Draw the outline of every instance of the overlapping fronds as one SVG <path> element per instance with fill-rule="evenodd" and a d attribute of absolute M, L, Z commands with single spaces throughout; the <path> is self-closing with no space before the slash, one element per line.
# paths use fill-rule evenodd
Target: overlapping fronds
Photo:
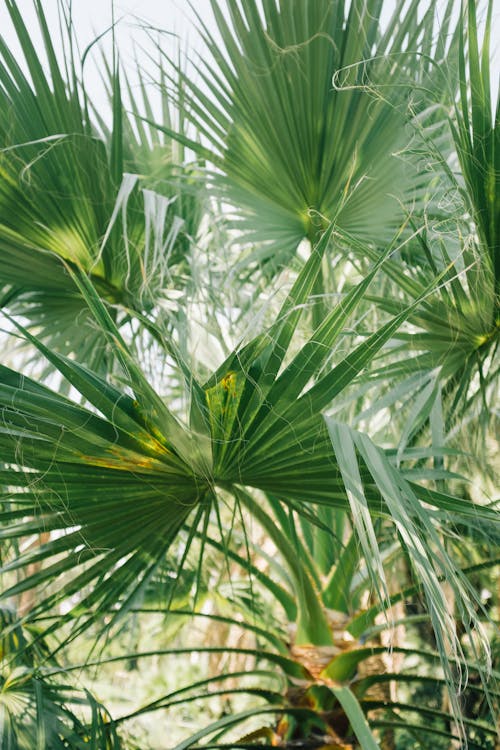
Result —
<path fill-rule="evenodd" d="M 10 518 L 13 535 L 19 537 L 48 530 L 59 532 L 38 549 L 25 552 L 6 567 L 16 569 L 41 559 L 53 561 L 29 580 L 14 585 L 8 596 L 77 568 L 81 571 L 56 593 L 43 596 L 31 615 L 76 592 L 86 592 L 80 606 L 85 622 L 92 605 L 116 602 L 116 595 L 133 598 L 161 562 L 164 554 L 194 508 L 198 508 L 195 526 L 209 507 L 211 487 L 189 436 L 150 387 L 129 355 L 117 329 L 94 291 L 88 300 L 96 306 L 103 334 L 113 338 L 117 358 L 126 370 L 133 397 L 112 387 L 102 378 L 67 358 L 52 352 L 26 332 L 26 336 L 45 354 L 51 363 L 102 416 L 78 406 L 46 388 L 6 368 L 2 370 L 4 417 L 1 427 L 3 452 L 2 486 L 22 489 L 11 496 L 5 519 Z M 100 582 L 87 592 L 85 587 L 96 579 Z M 81 286 L 83 293 L 90 288 L 88 282 Z"/>
<path fill-rule="evenodd" d="M 49 669 L 53 672 L 60 672 L 59 665 L 50 655 L 50 648 L 37 637 L 37 631 L 24 629 L 17 623 L 14 613 L 8 609 L 0 608 L 0 620 L 2 635 L 0 646 L 0 740 L 3 747 L 15 750 L 29 750 L 48 747 L 58 750 L 79 750 L 90 745 L 99 750 L 119 750 L 122 746 L 114 728 L 109 722 L 109 715 L 100 703 L 87 691 L 78 691 L 66 684 L 45 674 Z M 90 720 L 87 724 L 77 713 L 83 705 L 89 710 Z"/>
<path fill-rule="evenodd" d="M 456 175 L 447 167 L 448 190 L 455 193 L 455 215 L 443 213 L 440 221 L 429 222 L 419 227 L 408 254 L 421 255 L 419 265 L 390 261 L 383 268 L 393 283 L 391 294 L 374 298 L 378 306 L 394 315 L 405 307 L 407 298 L 415 299 L 438 273 L 442 273 L 444 283 L 408 317 L 412 329 L 399 331 L 396 337 L 403 343 L 391 352 L 390 362 L 373 373 L 373 381 L 385 382 L 385 406 L 406 399 L 415 399 L 404 433 L 404 445 L 421 432 L 433 409 L 442 411 L 444 422 L 440 428 L 443 437 L 458 429 L 461 422 L 474 420 L 486 427 L 498 397 L 500 365 L 498 357 L 500 337 L 498 272 L 500 211 L 499 195 L 500 191 L 498 98 L 493 104 L 490 75 L 489 42 L 492 29 L 492 3 L 488 4 L 482 49 L 476 19 L 475 3 L 467 4 L 467 26 L 461 25 L 456 53 L 461 83 L 459 97 L 450 123 L 461 171 Z M 446 165 L 447 154 L 435 149 L 435 155 L 441 165 Z M 377 257 L 369 248 L 358 244 L 357 253 Z M 404 355 L 400 362 L 395 361 L 398 351 Z M 398 382 L 391 390 L 390 383 L 392 379 Z M 410 351 L 413 355 L 409 365 L 407 358 Z M 351 246 L 357 245 L 352 237 Z"/>
<path fill-rule="evenodd" d="M 91 110 L 74 55 L 71 21 L 63 43 L 69 58 L 61 63 L 41 3 L 36 0 L 35 7 L 47 61 L 40 60 L 16 2 L 6 2 L 21 51 L 21 60 L 16 59 L 5 40 L 0 40 L 0 245 L 2 256 L 1 285 L 10 287 L 8 298 L 10 308 L 23 314 L 53 347 L 67 352 L 80 350 L 88 363 L 106 361 L 102 340 L 89 324 L 86 307 L 66 271 L 65 262 L 90 274 L 102 297 L 116 304 L 141 311 L 160 301 L 176 273 L 188 269 L 184 263 L 203 212 L 195 179 L 187 177 L 181 184 L 171 142 L 143 126 L 137 112 L 151 108 L 143 81 L 139 101 L 126 81 L 132 113 L 126 115 L 118 65 L 109 71 L 112 127 L 107 129 L 104 115 Z M 168 103 L 164 102 L 163 110 L 168 118 Z"/>
<path fill-rule="evenodd" d="M 492 29 L 493 0 L 489 0 L 483 40 L 481 50 L 476 14 L 476 4 L 470 0 L 467 5 L 468 15 L 467 33 L 462 29 L 459 61 L 461 86 L 452 129 L 465 185 L 465 199 L 475 223 L 480 242 L 480 251 L 483 256 L 483 264 L 488 266 L 492 272 L 494 285 L 491 295 L 494 301 L 491 317 L 491 326 L 499 328 L 500 281 L 500 83 L 491 80 L 490 40 Z M 468 48 L 468 76 L 466 72 L 466 44 Z"/>
<path fill-rule="evenodd" d="M 443 5 L 442 27 L 436 25 L 438 2 L 397 1 L 388 26 L 382 26 L 382 1 L 210 0 L 218 33 L 198 18 L 207 53 L 187 74 L 157 45 L 162 118 L 157 119 L 145 71 L 128 80 L 115 54 L 101 66 L 110 101 L 111 122 L 93 107 L 80 75 L 69 16 L 64 62 L 47 27 L 41 0 L 33 0 L 45 50 L 40 58 L 15 0 L 4 0 L 20 44 L 20 60 L 0 37 L 0 288 L 6 335 L 25 343 L 40 363 L 37 373 L 57 372 L 49 387 L 26 375 L 25 362 L 0 365 L 0 598 L 19 609 L 5 624 L 0 641 L 0 745 L 118 748 L 119 741 L 104 709 L 89 697 L 92 722 L 71 722 L 71 696 L 50 651 L 64 650 L 76 637 L 128 628 L 127 615 L 172 609 L 176 618 L 162 634 L 169 648 L 138 649 L 134 659 L 178 651 L 168 640 L 185 623 L 207 619 L 242 630 L 249 641 L 237 647 L 192 643 L 178 653 L 241 656 L 256 666 L 252 677 L 241 666 L 165 692 L 117 718 L 116 727 L 143 713 L 231 694 L 256 701 L 221 716 L 178 746 L 310 743 L 373 750 L 405 724 L 421 744 L 430 736 L 484 748 L 495 735 L 496 672 L 488 642 L 493 629 L 479 577 L 499 562 L 493 550 L 500 538 L 499 503 L 475 500 L 463 486 L 460 450 L 448 447 L 450 426 L 480 416 L 487 439 L 488 413 L 499 380 L 498 111 L 491 102 L 489 50 L 493 11 L 490 0 L 481 51 L 473 0 L 455 29 L 452 0 Z M 192 245 L 205 207 L 198 192 L 205 179 L 239 244 L 213 263 Z M 392 645 L 400 668 L 381 667 L 395 616 L 410 640 Z M 190 273 L 196 293 L 181 312 L 164 299 L 167 287 L 182 297 Z M 420 707 L 414 697 L 421 688 L 449 697 L 453 720 L 444 704 Z M 256 265 L 273 272 L 291 258 L 305 237 L 292 262 L 265 292 Z M 460 198 L 460 217 L 445 216 L 443 183 Z M 213 365 L 196 346 L 200 339 L 220 347 Z M 218 336 L 189 336 L 191 310 L 200 324 Z M 259 306 L 240 341 L 240 321 L 256 301 Z M 227 275 L 226 264 L 242 247 L 249 248 Z M 458 154 L 459 176 L 452 172 L 451 142 Z M 188 148 L 205 162 L 185 165 Z M 174 87 L 177 112 L 172 113 L 166 91 Z"/>
<path fill-rule="evenodd" d="M 323 237 L 291 289 L 274 327 L 232 354 L 203 387 L 187 372 L 191 398 L 191 427 L 183 426 L 152 390 L 131 357 L 105 308 L 85 276 L 76 280 L 95 317 L 122 364 L 132 396 L 109 386 L 102 378 L 73 361 L 53 353 L 33 337 L 23 332 L 98 412 L 100 416 L 5 368 L 2 372 L 2 417 L 1 438 L 5 467 L 1 474 L 2 484 L 12 488 L 3 536 L 9 538 L 56 529 L 49 542 L 8 563 L 4 571 L 25 567 L 30 561 L 52 558 L 52 563 L 4 593 L 9 596 L 37 584 L 43 584 L 85 562 L 82 571 L 53 593 L 41 598 L 33 614 L 97 581 L 73 610 L 91 615 L 92 606 L 120 603 L 123 612 L 153 572 L 184 524 L 189 523 L 193 534 L 210 511 L 216 486 L 237 496 L 238 501 L 248 503 L 237 488 L 252 487 L 277 496 L 293 509 L 307 513 L 309 503 L 349 509 L 349 482 L 332 447 L 331 438 L 321 412 L 373 357 L 409 314 L 409 309 L 397 316 L 314 382 L 343 327 L 362 298 L 379 265 L 334 308 L 304 346 L 287 362 L 286 355 L 330 238 L 331 228 Z M 420 500 L 461 515 L 498 521 L 494 511 L 415 486 L 407 492 L 406 521 L 413 517 L 419 548 L 407 547 L 421 575 L 425 559 L 433 555 L 426 531 L 421 528 Z M 314 600 L 313 589 L 308 584 L 299 608 L 299 631 L 307 643 L 311 630 L 328 643 L 329 631 Z M 395 517 L 395 510 L 369 467 L 360 474 L 368 512 Z M 447 574 L 453 576 L 453 567 L 441 558 Z M 355 526 L 362 537 L 370 527 Z M 438 585 L 435 572 L 428 594 Z M 252 512 L 263 522 L 254 503 Z M 377 561 L 377 547 L 372 545 L 372 553 Z"/>
<path fill-rule="evenodd" d="M 177 136 L 218 167 L 212 178 L 228 203 L 236 207 L 239 228 L 249 239 L 265 243 L 268 258 L 274 254 L 275 263 L 292 254 L 303 237 L 314 239 L 325 223 L 335 219 L 338 227 L 370 242 L 385 241 L 401 218 L 401 204 L 414 199 L 426 181 L 401 153 L 408 144 L 407 120 L 409 100 L 417 108 L 415 92 L 424 89 L 437 68 L 428 62 L 431 51 L 443 62 L 447 53 L 450 6 L 446 11 L 442 31 L 435 28 L 435 2 L 421 18 L 418 2 L 398 2 L 386 30 L 381 25 L 381 3 L 320 1 L 313 3 L 268 1 L 261 6 L 254 0 L 243 5 L 231 0 L 223 7 L 212 1 L 212 8 L 220 39 L 211 34 L 200 15 L 203 38 L 210 56 L 197 65 L 199 84 L 185 76 L 182 96 L 189 100 L 189 116 L 203 137 L 203 146 Z M 258 260 L 265 260 L 267 254 L 259 247 Z"/>

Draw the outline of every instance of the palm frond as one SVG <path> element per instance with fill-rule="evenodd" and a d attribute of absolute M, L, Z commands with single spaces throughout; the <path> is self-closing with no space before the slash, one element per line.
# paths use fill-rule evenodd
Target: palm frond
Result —
<path fill-rule="evenodd" d="M 53 670 L 58 666 L 45 643 L 40 641 L 39 634 L 22 628 L 16 621 L 14 613 L 3 607 L 0 611 L 0 620 L 2 627 L 2 638 L 0 648 L 0 740 L 5 747 L 20 750 L 30 750 L 34 748 L 50 747 L 59 750 L 67 749 L 78 750 L 90 744 L 97 750 L 119 750 L 123 747 L 115 729 L 109 721 L 110 716 L 101 704 L 87 691 L 78 691 L 57 679 L 44 674 L 49 662 Z M 91 718 L 88 723 L 78 715 L 82 705 L 88 707 Z"/>
<path fill-rule="evenodd" d="M 190 378 L 191 397 L 197 413 L 196 433 L 184 426 L 156 395 L 129 354 L 111 318 L 84 275 L 77 283 L 123 369 L 133 397 L 107 384 L 105 380 L 71 360 L 52 352 L 29 333 L 23 332 L 102 417 L 5 368 L 2 372 L 3 427 L 0 431 L 6 466 L 2 473 L 2 484 L 21 490 L 10 494 L 9 525 L 1 531 L 5 539 L 45 530 L 58 531 L 47 544 L 8 563 L 5 570 L 18 570 L 36 559 L 53 558 L 54 563 L 9 589 L 4 597 L 47 582 L 85 562 L 80 573 L 40 601 L 33 615 L 98 580 L 73 610 L 91 618 L 96 603 L 104 607 L 120 601 L 123 614 L 138 595 L 185 523 L 191 525 L 190 540 L 213 506 L 216 487 L 234 494 L 242 485 L 277 495 L 295 511 L 312 504 L 349 509 L 346 478 L 335 456 L 321 411 L 355 376 L 410 313 L 408 309 L 360 345 L 328 373 L 307 389 L 308 382 L 318 373 L 344 323 L 360 301 L 377 268 L 339 304 L 286 366 L 285 355 L 331 236 L 326 232 L 296 281 L 271 333 L 260 335 L 229 358 L 203 388 Z M 399 519 L 392 489 L 387 495 L 369 467 L 360 473 L 369 513 L 388 514 L 404 529 L 413 516 L 418 527 L 422 522 L 421 499 L 440 509 L 497 523 L 496 511 L 414 485 L 406 493 L 411 502 L 407 517 Z M 407 542 L 420 575 L 427 576 L 425 559 L 434 557 L 425 534 L 417 534 L 422 551 Z M 439 585 L 429 579 L 428 594 L 443 614 Z M 312 628 L 320 628 L 320 610 Z M 453 577 L 453 569 L 448 565 L 445 572 Z M 397 478 L 399 493 L 404 480 Z M 304 592 L 304 606 L 311 596 Z M 309 637 L 306 625 L 302 638 Z M 113 525 L 105 521 L 115 516 Z"/>
<path fill-rule="evenodd" d="M 106 129 L 101 115 L 92 117 L 77 61 L 71 56 L 67 73 L 59 62 L 41 3 L 35 2 L 36 15 L 45 47 L 47 65 L 41 63 L 17 4 L 9 0 L 7 6 L 21 49 L 21 62 L 14 57 L 5 40 L 0 40 L 0 243 L 3 261 L 0 283 L 14 288 L 9 309 L 24 316 L 46 341 L 66 353 L 80 349 L 94 365 L 107 361 L 102 342 L 86 313 L 86 308 L 67 273 L 65 263 L 89 273 L 104 299 L 130 310 L 145 311 L 165 297 L 165 290 L 190 269 L 186 261 L 203 212 L 198 179 L 194 173 L 182 183 L 170 142 L 152 142 L 150 135 L 136 130 L 137 109 L 150 107 L 145 87 L 140 105 L 132 98 L 132 115 L 126 115 L 122 93 L 123 77 L 117 66 L 110 71 L 113 126 Z M 71 23 L 62 46 L 71 46 Z M 126 322 L 128 317 L 122 312 L 119 320 Z M 130 99 L 133 95 L 125 78 Z"/>
<path fill-rule="evenodd" d="M 397 3 L 388 28 L 381 29 L 381 2 L 336 3 L 326 0 L 306 6 L 299 2 L 265 2 L 261 11 L 254 0 L 242 7 L 234 0 L 228 0 L 224 9 L 211 2 L 219 37 L 212 34 L 200 15 L 199 26 L 211 59 L 196 66 L 200 83 L 195 83 L 192 76 L 184 76 L 182 94 L 189 103 L 188 116 L 202 135 L 201 145 L 179 133 L 177 137 L 218 167 L 211 179 L 229 204 L 237 207 L 237 227 L 251 240 L 268 246 L 268 259 L 275 253 L 274 264 L 291 255 L 304 237 L 314 240 L 327 222 L 335 221 L 339 228 L 374 243 L 386 241 L 401 220 L 400 205 L 414 198 L 423 180 L 400 153 L 407 147 L 407 96 L 419 88 L 414 79 L 420 77 L 422 91 L 429 82 L 429 53 L 446 56 L 449 10 L 441 33 L 434 28 L 435 2 L 420 19 L 418 3 Z M 265 260 L 259 247 L 259 260 Z"/>

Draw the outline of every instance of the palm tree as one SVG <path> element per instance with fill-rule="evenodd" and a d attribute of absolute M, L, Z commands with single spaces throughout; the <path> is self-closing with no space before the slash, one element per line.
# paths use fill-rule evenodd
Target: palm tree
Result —
<path fill-rule="evenodd" d="M 45 74 L 14 1 L 7 1 L 30 72 L 23 73 L 3 43 L 0 92 L 3 98 L 0 206 L 0 242 L 6 259 L 4 307 L 12 329 L 62 379 L 59 391 L 6 366 L 0 367 L 2 540 L 14 550 L 3 559 L 4 600 L 36 588 L 37 597 L 21 625 L 41 624 L 38 641 L 64 631 L 63 645 L 99 624 L 112 633 L 140 603 L 169 559 L 178 583 L 197 555 L 196 588 L 200 587 L 209 550 L 253 575 L 268 606 L 279 607 L 290 634 L 259 621 L 252 596 L 245 624 L 260 639 L 250 654 L 280 668 L 285 684 L 258 694 L 266 703 L 223 718 L 179 746 L 218 741 L 228 730 L 262 714 L 282 719 L 239 737 L 242 743 L 324 740 L 333 747 L 377 748 L 377 735 L 388 744 L 408 714 L 436 719 L 412 731 L 462 738 L 494 737 L 494 690 L 488 682 L 489 645 L 483 604 L 468 577 L 499 562 L 487 549 L 473 565 L 458 564 L 459 552 L 447 538 L 456 527 L 472 547 L 485 536 L 498 545 L 499 525 L 495 504 L 478 503 L 450 489 L 453 477 L 438 464 L 448 448 L 436 438 L 435 392 L 425 384 L 415 402 L 422 410 L 404 430 L 400 444 L 380 449 L 363 430 L 368 389 L 383 379 L 385 406 L 408 394 L 409 383 L 398 384 L 401 354 L 423 347 L 415 362 L 453 397 L 459 376 L 458 358 L 434 356 L 439 333 L 404 332 L 403 325 L 429 327 L 447 303 L 458 317 L 460 290 L 482 305 L 485 299 L 469 279 L 456 281 L 446 259 L 437 263 L 420 228 L 409 228 L 426 209 L 421 172 L 392 155 L 406 146 L 409 116 L 403 104 L 413 79 L 421 87 L 433 77 L 425 55 L 451 56 L 442 36 L 432 45 L 435 5 L 419 20 L 417 3 L 398 4 L 391 32 L 380 31 L 380 3 L 287 3 L 227 5 L 231 24 L 213 3 L 225 52 L 204 32 L 218 68 L 200 72 L 208 92 L 177 70 L 181 86 L 188 86 L 188 114 L 201 136 L 193 140 L 166 121 L 156 125 L 170 140 L 157 142 L 146 101 L 142 111 L 129 88 L 130 114 L 125 116 L 117 65 L 110 72 L 114 117 L 111 134 L 93 114 L 77 78 L 62 76 L 40 2 L 37 7 L 51 74 Z M 250 266 L 259 258 L 281 304 L 267 302 L 270 318 L 238 341 L 238 332 L 214 369 L 187 351 L 183 315 L 164 315 L 160 302 L 180 263 L 188 266 L 204 251 L 191 241 L 202 215 L 192 191 L 202 166 L 188 167 L 182 181 L 153 168 L 139 180 L 126 171 L 148 163 L 148 143 L 171 159 L 173 137 L 214 165 L 207 180 L 216 197 L 240 209 L 238 244 L 251 241 Z M 422 595 L 436 649 L 395 648 L 441 668 L 440 675 L 368 672 L 368 662 L 386 650 L 376 639 L 382 628 L 374 619 L 400 601 Z M 478 164 L 475 130 L 471 131 L 464 58 L 465 32 L 458 28 L 462 88 L 452 128 L 487 270 L 495 267 L 494 202 L 468 168 Z M 478 128 L 478 80 L 482 82 L 481 144 L 494 143 L 499 127 L 486 128 L 488 51 L 486 40 L 479 74 L 474 10 L 470 2 L 468 29 L 473 128 Z M 382 688 L 389 681 L 449 690 L 455 725 L 434 708 L 392 698 Z M 467 664 L 480 681 L 469 690 L 484 708 L 484 722 L 463 715 L 455 689 Z M 149 369 L 159 388 L 146 376 L 133 342 L 141 335 L 168 366 L 165 378 Z M 262 571 L 255 562 L 264 555 L 245 528 L 251 517 L 276 550 L 278 564 Z M 344 286 L 332 301 L 325 278 L 333 248 L 342 249 Z M 486 340 L 474 343 L 494 377 L 497 332 L 490 319 Z M 429 262 L 418 279 L 411 278 L 404 257 L 424 249 Z M 90 350 L 87 334 L 73 334 L 77 309 L 95 333 Z M 120 740 L 93 727 L 95 747 Z M 24 276 L 26 258 L 39 269 L 31 286 Z M 138 713 L 172 704 L 172 694 L 141 708 Z M 186 208 L 184 237 L 171 207 Z M 388 278 L 395 300 L 382 297 L 380 278 Z M 294 253 L 304 236 L 310 241 L 305 260 Z M 457 327 L 449 314 L 442 352 Z M 493 144 L 481 153 L 492 175 Z M 19 549 L 16 544 L 34 534 L 41 543 Z M 397 586 L 390 581 L 395 559 L 402 571 Z M 345 421 L 353 409 L 360 417 L 357 430 Z M 409 199 L 416 201 L 419 209 L 404 222 Z M 192 686 L 190 697 L 221 678 Z M 284 275 L 272 277 L 286 262 L 287 290 L 283 292 Z M 400 197 L 400 209 L 387 197 L 388 187 Z M 233 277 L 238 282 L 242 263 L 236 262 Z M 394 347 L 398 337 L 413 347 Z M 333 73 L 338 89 L 328 91 Z"/>

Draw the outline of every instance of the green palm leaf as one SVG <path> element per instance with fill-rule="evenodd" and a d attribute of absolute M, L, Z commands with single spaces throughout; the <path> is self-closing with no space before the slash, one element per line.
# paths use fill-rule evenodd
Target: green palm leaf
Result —
<path fill-rule="evenodd" d="M 450 124 L 461 173 L 455 176 L 446 164 L 447 155 L 435 147 L 434 154 L 446 171 L 449 187 L 461 196 L 456 226 L 449 219 L 436 233 L 426 228 L 419 231 L 416 240 L 423 257 L 420 269 L 413 267 L 403 276 L 400 262 L 386 262 L 384 269 L 399 290 L 413 299 L 422 293 L 423 288 L 436 273 L 447 267 L 446 282 L 408 317 L 413 330 L 397 333 L 406 359 L 410 350 L 415 353 L 411 366 L 412 377 L 406 379 L 407 394 L 420 393 L 427 406 L 415 411 L 421 422 L 409 417 L 405 439 L 412 439 L 420 433 L 441 390 L 444 415 L 443 435 L 449 434 L 460 420 L 466 418 L 468 423 L 474 418 L 485 427 L 490 418 L 495 418 L 492 406 L 498 398 L 499 374 L 498 348 L 500 340 L 499 281 L 500 172 L 498 158 L 500 152 L 499 91 L 493 101 L 490 74 L 490 38 L 492 31 L 492 2 L 488 3 L 482 50 L 476 19 L 476 4 L 471 1 L 466 4 L 467 27 L 461 18 L 456 56 L 460 77 L 460 92 Z M 405 306 L 397 290 L 391 296 L 375 298 L 378 306 L 394 315 Z M 391 363 L 380 367 L 373 375 L 373 379 L 400 378 L 392 356 Z M 391 390 L 394 401 L 401 399 L 404 388 L 401 382 Z M 376 257 L 374 252 L 358 245 L 360 254 Z M 478 449 L 484 453 L 484 438 Z M 427 400 L 424 395 L 426 388 L 429 393 Z M 406 365 L 401 372 L 408 374 Z M 414 378 L 420 376 L 417 386 Z"/>
<path fill-rule="evenodd" d="M 133 397 L 125 394 L 74 361 L 54 353 L 24 330 L 24 334 L 101 415 L 97 414 L 3 367 L 2 372 L 0 441 L 6 466 L 0 477 L 3 485 L 12 488 L 3 536 L 7 539 L 48 530 L 57 533 L 44 545 L 6 564 L 5 571 L 14 571 L 43 558 L 50 564 L 3 593 L 6 597 L 59 578 L 59 588 L 41 597 L 33 616 L 80 590 L 84 593 L 72 612 L 93 619 L 96 605 L 105 609 L 121 600 L 121 614 L 131 607 L 186 522 L 191 528 L 190 540 L 213 506 L 215 487 L 238 494 L 238 486 L 249 486 L 272 493 L 296 510 L 313 503 L 349 509 L 345 478 L 339 467 L 321 411 L 336 393 L 340 393 L 410 312 L 406 311 L 363 343 L 301 396 L 300 391 L 321 368 L 336 337 L 363 294 L 376 269 L 336 307 L 303 348 L 283 367 L 286 351 L 298 321 L 295 310 L 303 308 L 329 240 L 326 232 L 292 289 L 271 337 L 261 336 L 231 356 L 205 388 L 194 387 L 193 399 L 205 398 L 197 433 L 183 425 L 149 386 L 130 354 L 105 308 L 86 278 L 75 279 L 123 369 Z M 410 513 L 421 523 L 420 498 L 440 508 L 497 522 L 496 512 L 416 486 L 408 492 Z M 385 494 L 370 470 L 360 472 L 369 511 L 397 516 L 391 493 Z M 303 613 L 307 615 L 313 591 L 309 583 L 304 590 Z M 424 536 L 420 536 L 424 557 L 432 554 Z M 429 590 L 430 599 L 440 596 L 434 581 Z M 321 631 L 321 611 L 312 627 Z M 418 563 L 419 576 L 425 572 L 424 561 Z M 68 582 L 60 576 L 75 572 Z M 311 637 L 306 626 L 302 638 Z"/>
<path fill-rule="evenodd" d="M 476 4 L 471 0 L 467 3 L 468 15 L 467 35 L 462 28 L 459 63 L 461 74 L 460 100 L 457 104 L 452 129 L 465 185 L 466 199 L 474 219 L 481 242 L 481 249 L 494 277 L 494 295 L 496 304 L 491 323 L 498 326 L 498 302 L 500 287 L 500 156 L 500 88 L 493 88 L 496 102 L 492 101 L 492 86 L 496 83 L 490 79 L 490 39 L 492 27 L 493 1 L 489 0 L 482 50 L 479 49 L 479 37 L 476 16 Z M 465 56 L 466 42 L 468 42 L 469 66 L 469 76 L 465 70 Z"/>
<path fill-rule="evenodd" d="M 195 170 L 182 183 L 178 166 L 174 162 L 176 148 L 163 137 L 152 140 L 151 132 L 137 131 L 138 110 L 150 107 L 144 85 L 142 102 L 131 101 L 132 113 L 126 116 L 119 69 L 109 70 L 113 124 L 111 130 L 104 125 L 100 113 L 92 117 L 77 62 L 71 56 L 67 75 L 60 66 L 41 3 L 35 0 L 36 13 L 45 49 L 46 65 L 42 65 L 16 2 L 10 0 L 6 3 L 21 49 L 23 65 L 13 56 L 6 41 L 0 38 L 0 246 L 2 254 L 1 286 L 10 286 L 9 307 L 13 312 L 21 313 L 52 347 L 66 352 L 79 351 L 84 361 L 109 368 L 109 356 L 92 327 L 85 304 L 66 271 L 65 263 L 89 273 L 103 298 L 130 311 L 149 309 L 164 297 L 166 289 L 189 269 L 186 260 L 203 212 Z M 71 49 L 72 26 L 61 43 Z M 128 322 L 125 312 L 117 313 L 120 322 Z"/>
<path fill-rule="evenodd" d="M 14 750 L 41 750 L 45 748 L 79 750 L 90 746 L 98 750 L 119 750 L 122 746 L 114 728 L 109 723 L 109 715 L 90 693 L 77 691 L 50 676 L 44 674 L 47 668 L 47 657 L 53 669 L 57 668 L 57 662 L 50 656 L 47 644 L 41 641 L 36 631 L 24 630 L 16 621 L 13 612 L 0 608 L 0 621 L 2 628 L 2 639 L 0 647 L 0 741 L 4 747 Z M 77 714 L 83 704 L 90 710 L 91 719 L 87 725 Z"/>
<path fill-rule="evenodd" d="M 380 21 L 382 4 L 378 1 L 345 3 L 322 0 L 313 4 L 265 2 L 261 10 L 254 0 L 241 7 L 233 0 L 227 0 L 225 14 L 218 3 L 211 2 L 219 37 L 212 35 L 200 16 L 199 25 L 211 59 L 198 64 L 199 84 L 193 82 L 192 76 L 183 78 L 183 97 L 188 91 L 189 116 L 204 138 L 202 146 L 178 134 L 179 140 L 191 146 L 218 168 L 211 180 L 230 204 L 237 207 L 237 227 L 252 241 L 266 243 L 269 257 L 276 252 L 275 263 L 293 252 L 304 237 L 314 240 L 325 224 L 334 220 L 339 228 L 371 242 L 385 241 L 401 220 L 400 206 L 419 188 L 417 171 L 396 154 L 407 146 L 405 101 L 411 87 L 415 88 L 415 76 L 421 76 L 422 87 L 430 66 L 421 62 L 432 46 L 434 2 L 422 18 L 418 17 L 418 3 L 397 3 L 389 28 L 383 32 Z M 438 54 L 444 55 L 444 37 L 438 34 Z M 442 31 L 446 35 L 449 17 Z"/>

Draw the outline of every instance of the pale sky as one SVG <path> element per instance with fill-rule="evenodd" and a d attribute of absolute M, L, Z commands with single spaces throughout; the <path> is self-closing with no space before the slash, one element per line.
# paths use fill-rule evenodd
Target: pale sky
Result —
<path fill-rule="evenodd" d="M 141 32 L 139 19 L 155 27 L 179 35 L 183 49 L 200 47 L 194 27 L 195 14 L 186 0 L 115 0 L 114 5 L 115 20 L 119 20 L 116 29 L 116 36 L 121 57 L 123 63 L 132 62 L 135 53 L 144 60 L 137 48 L 141 45 L 147 44 L 145 34 Z M 81 52 L 99 35 L 109 29 L 112 19 L 112 0 L 71 0 L 72 14 Z M 4 0 L 0 0 L 0 34 L 5 38 L 11 49 L 16 49 L 16 42 Z M 33 8 L 33 0 L 17 0 L 17 4 L 29 29 L 33 31 L 33 39 L 36 43 L 38 38 L 37 33 L 36 15 Z M 59 23 L 58 0 L 42 0 L 49 27 L 54 30 L 54 44 L 57 45 Z M 85 78 L 89 91 L 96 90 L 97 104 L 103 95 L 100 90 L 99 73 L 96 64 L 89 58 L 85 66 Z M 196 8 L 204 20 L 211 21 L 210 4 L 209 0 L 197 0 Z M 176 48 L 175 37 L 166 34 L 162 37 L 169 52 L 173 52 Z M 101 42 L 109 51 L 111 45 L 111 36 L 108 32 Z M 64 0 L 67 7 L 70 0 Z"/>
<path fill-rule="evenodd" d="M 194 22 L 195 15 L 187 0 L 114 0 L 115 18 L 120 20 L 116 33 L 122 62 L 132 61 L 135 48 L 145 43 L 145 37 L 139 30 L 138 17 L 154 26 L 178 34 L 184 49 L 200 49 Z M 84 50 L 88 43 L 110 26 L 112 0 L 72 0 L 72 10 L 81 50 Z M 495 45 L 495 40 L 500 38 L 500 0 L 494 0 L 494 20 L 492 32 L 492 48 L 495 53 L 492 80 L 493 89 L 497 91 L 500 68 L 500 45 Z M 101 95 L 99 81 L 99 70 L 90 60 L 86 65 L 85 75 L 88 88 L 93 94 L 93 102 L 98 105 Z M 4 0 L 0 0 L 0 32 L 11 48 L 15 49 L 15 40 L 10 27 Z M 42 0 L 50 28 L 58 29 L 58 0 Z M 193 0 L 196 9 L 208 26 L 214 30 L 209 0 Z M 35 29 L 33 5 L 33 0 L 17 0 L 18 5 L 29 27 Z M 395 0 L 385 0 L 384 5 L 383 20 L 389 19 Z M 175 48 L 173 37 L 165 34 L 162 38 L 168 51 L 173 52 Z M 443 11 L 448 0 L 441 0 Z M 427 5 L 427 0 L 423 0 L 422 9 Z M 314 2 L 314 0 L 303 0 L 303 2 Z M 139 54 L 142 63 L 145 58 Z"/>

